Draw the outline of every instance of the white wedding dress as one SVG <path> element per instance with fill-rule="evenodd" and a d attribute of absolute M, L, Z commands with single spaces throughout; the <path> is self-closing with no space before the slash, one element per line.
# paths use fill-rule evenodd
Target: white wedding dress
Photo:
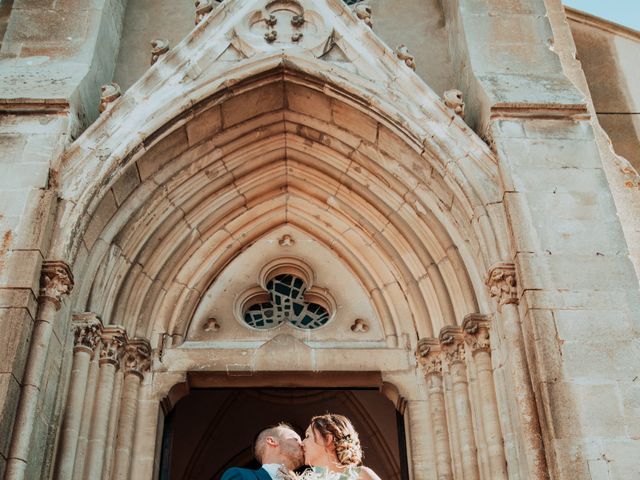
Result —
<path fill-rule="evenodd" d="M 360 475 L 360 467 L 355 466 L 351 466 L 342 472 L 331 472 L 325 467 L 313 467 L 305 471 L 299 478 L 301 480 L 357 480 Z"/>

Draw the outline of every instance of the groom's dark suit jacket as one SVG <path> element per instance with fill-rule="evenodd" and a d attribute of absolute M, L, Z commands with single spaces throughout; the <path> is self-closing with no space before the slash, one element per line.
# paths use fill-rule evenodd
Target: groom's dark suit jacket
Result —
<path fill-rule="evenodd" d="M 261 468 L 257 470 L 253 470 L 241 468 L 234 467 L 225 471 L 220 480 L 271 480 L 271 476 L 269 474 L 265 469 Z"/>

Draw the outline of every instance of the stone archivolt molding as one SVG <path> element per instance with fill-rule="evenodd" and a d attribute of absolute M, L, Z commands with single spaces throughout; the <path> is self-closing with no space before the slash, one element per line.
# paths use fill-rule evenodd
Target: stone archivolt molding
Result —
<path fill-rule="evenodd" d="M 71 293 L 74 285 L 74 280 L 73 275 L 69 267 L 65 262 L 59 261 L 45 261 L 42 266 L 40 282 L 40 297 L 49 299 L 54 303 L 56 310 L 60 310 L 62 297 Z"/>
<path fill-rule="evenodd" d="M 499 308 L 507 304 L 518 304 L 517 283 L 515 265 L 511 263 L 498 263 L 490 268 L 485 283 L 488 286 L 491 297 L 497 298 Z"/>

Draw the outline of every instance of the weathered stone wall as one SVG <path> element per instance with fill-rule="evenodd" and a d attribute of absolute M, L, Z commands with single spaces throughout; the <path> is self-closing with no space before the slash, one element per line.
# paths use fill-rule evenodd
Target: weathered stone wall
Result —
<path fill-rule="evenodd" d="M 36 300 L 39 294 L 39 281 L 41 265 L 47 254 L 49 233 L 55 212 L 56 202 L 55 193 L 48 190 L 49 166 L 62 152 L 67 133 L 68 121 L 65 115 L 3 115 L 0 119 L 0 142 L 2 146 L 0 188 L 2 249 L 0 253 L 0 321 L 1 354 L 0 373 L 2 388 L 0 395 L 0 408 L 3 426 L 0 430 L 0 471 L 4 470 L 4 464 L 7 458 L 14 417 L 37 308 Z M 63 339 L 56 336 L 54 342 L 59 353 Z M 52 381 L 57 380 L 53 374 Z"/>
<path fill-rule="evenodd" d="M 562 14 L 560 2 L 478 2 L 464 1 L 447 3 L 449 17 L 457 20 L 459 29 L 453 29 L 454 59 L 457 74 L 463 77 L 470 108 L 470 123 L 483 134 L 483 125 L 490 125 L 487 137 L 493 142 L 499 157 L 506 208 L 513 236 L 512 245 L 522 291 L 520 311 L 533 389 L 537 400 L 549 471 L 553 478 L 598 478 L 605 469 L 617 478 L 633 478 L 638 467 L 630 463 L 628 453 L 634 444 L 633 432 L 622 419 L 637 421 L 637 391 L 633 389 L 633 363 L 638 361 L 637 322 L 633 317 L 640 309 L 637 281 L 604 170 L 602 154 L 586 113 L 581 94 L 569 83 L 558 57 L 559 32 L 554 42 L 547 12 Z"/>
<path fill-rule="evenodd" d="M 569 16 L 571 29 L 577 50 L 578 58 L 584 72 L 599 122 L 610 138 L 616 153 L 626 158 L 636 169 L 640 169 L 640 83 L 636 80 L 640 75 L 640 68 L 637 61 L 640 56 L 640 33 L 622 27 L 618 27 L 585 14 L 570 11 Z"/>
<path fill-rule="evenodd" d="M 510 239 L 501 246 L 484 244 L 473 253 L 487 252 L 517 266 L 518 293 L 495 314 L 492 354 L 501 424 L 509 463 L 509 478 L 636 478 L 640 394 L 634 369 L 640 360 L 638 319 L 640 296 L 632 259 L 638 266 L 638 198 L 625 186 L 629 173 L 622 172 L 596 119 L 584 76 L 573 55 L 575 50 L 559 1 L 465 0 L 438 2 L 374 2 L 374 29 L 391 44 L 405 42 L 416 56 L 419 72 L 437 92 L 457 85 L 467 97 L 467 121 L 494 147 L 499 169 L 503 200 L 493 200 L 473 223 L 508 217 L 508 224 L 495 227 Z M 48 257 L 48 241 L 56 213 L 57 166 L 65 146 L 97 116 L 98 86 L 112 80 L 125 2 L 30 2 L 16 0 L 7 18 L 8 6 L 0 16 L 7 23 L 0 53 L 0 149 L 0 215 L 0 478 L 4 471 L 27 354 L 32 330 L 45 322 L 54 324 L 42 360 L 35 405 L 25 450 L 30 456 L 26 478 L 46 478 L 50 475 L 56 435 L 66 398 L 70 358 L 69 301 L 55 317 L 43 318 L 37 307 L 41 266 Z M 180 40 L 192 27 L 193 7 L 173 4 L 131 2 L 116 74 L 128 86 L 149 66 L 149 40 L 157 35 Z M 120 421 L 130 438 L 120 451 L 130 452 L 133 434 L 140 449 L 132 471 L 152 472 L 158 401 L 145 393 L 135 435 L 117 413 L 96 417 L 100 428 L 89 427 L 91 416 L 83 421 L 87 431 L 98 432 L 107 450 L 113 452 Z M 445 160 L 448 185 L 457 183 L 456 169 L 495 168 L 494 158 L 453 113 L 440 106 L 428 106 L 447 118 L 450 130 L 437 130 L 449 143 L 453 129 L 471 146 L 456 161 Z M 474 445 L 473 438 L 453 426 L 453 462 L 456 477 L 464 468 L 490 471 L 488 453 L 481 451 L 479 467 L 470 465 L 460 445 Z M 109 191 L 84 239 L 92 245 L 115 210 L 123 207 Z M 467 381 L 458 366 L 430 385 L 437 399 L 456 405 L 451 376 Z M 430 449 L 413 457 L 429 463 L 434 450 L 448 448 L 442 440 L 437 448 L 431 439 L 418 438 L 413 445 Z M 172 350 L 171 355 L 184 365 L 204 365 L 197 352 Z M 433 167 L 426 196 L 447 194 L 447 188 L 432 180 L 439 175 Z M 233 124 L 249 120 L 246 105 L 235 103 Z M 399 164 L 413 157 L 405 147 L 391 143 Z M 114 190 L 122 186 L 128 194 L 140 180 L 123 175 Z M 413 418 L 427 421 L 442 418 L 436 410 L 411 414 Z M 637 92 L 627 84 L 627 105 L 637 106 Z M 470 370 L 471 399 L 482 384 Z M 458 424 L 477 422 L 463 408 Z M 384 67 L 406 67 L 389 54 Z M 324 110 L 301 104 L 302 111 L 321 116 Z M 437 129 L 442 125 L 431 118 L 416 124 Z M 592 80 L 594 91 L 605 97 L 604 84 Z M 432 425 L 411 431 L 431 436 Z M 409 410 L 434 405 L 420 399 Z M 97 158 L 90 151 L 83 157 L 88 165 Z M 446 205 L 457 214 L 463 210 L 452 201 Z M 617 77 L 620 91 L 630 74 Z M 414 81 L 401 72 L 398 78 L 407 85 Z M 429 158 L 415 158 L 414 171 Z M 376 19 L 385 11 L 397 11 L 397 15 Z M 287 104 L 293 105 L 305 95 L 293 95 Z M 350 126 L 356 130 L 368 123 L 358 120 Z M 91 278 L 81 287 L 88 296 Z M 283 369 L 290 360 L 279 354 Z M 97 360 L 91 365 L 96 376 L 99 369 Z M 375 134 L 376 142 L 386 140 L 383 134 Z M 332 129 L 344 133 L 344 123 Z M 476 154 L 479 163 L 466 162 Z M 466 229 L 469 221 L 456 221 Z M 480 309 L 491 309 L 481 300 Z M 168 144 L 159 142 L 156 152 Z"/>
<path fill-rule="evenodd" d="M 0 478 L 4 475 L 17 404 L 37 309 L 41 264 L 47 257 L 48 242 L 57 204 L 51 174 L 67 144 L 89 123 L 96 118 L 100 84 L 110 81 L 113 73 L 124 5 L 120 0 L 99 2 L 3 2 L 0 11 L 0 31 L 3 35 L 0 51 L 0 163 L 2 170 L 0 177 L 0 332 L 0 413 L 2 420 L 0 431 Z M 51 463 L 60 407 L 66 384 L 62 363 L 67 331 L 63 323 L 54 329 L 47 363 L 34 425 L 31 471 L 28 478 L 46 478 Z"/>

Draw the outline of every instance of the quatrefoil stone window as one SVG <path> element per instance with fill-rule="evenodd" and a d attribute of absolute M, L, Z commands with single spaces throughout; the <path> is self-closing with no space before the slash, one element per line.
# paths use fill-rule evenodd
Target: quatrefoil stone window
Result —
<path fill-rule="evenodd" d="M 267 282 L 267 290 L 270 298 L 270 302 L 261 302 L 249 306 L 244 315 L 244 320 L 247 325 L 259 329 L 267 329 L 275 327 L 283 323 L 287 322 L 300 329 L 316 329 L 326 324 L 330 317 L 329 311 L 320 304 L 304 300 L 304 295 L 306 288 L 305 281 L 291 274 L 280 274 Z"/>

